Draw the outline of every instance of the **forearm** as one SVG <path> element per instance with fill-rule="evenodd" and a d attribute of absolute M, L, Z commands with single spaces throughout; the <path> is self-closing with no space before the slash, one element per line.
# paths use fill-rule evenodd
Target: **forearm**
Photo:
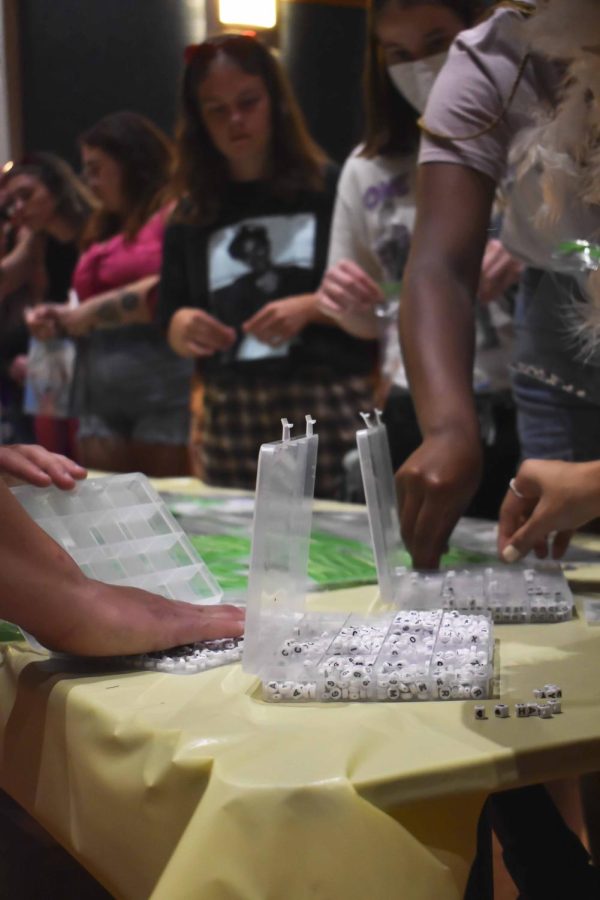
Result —
<path fill-rule="evenodd" d="M 153 317 L 148 302 L 148 295 L 158 282 L 158 276 L 151 276 L 114 291 L 108 292 L 85 301 L 83 308 L 88 319 L 89 324 L 92 329 L 116 328 L 125 325 L 151 322 Z"/>
<path fill-rule="evenodd" d="M 441 433 L 461 435 L 469 439 L 479 435 L 472 385 L 474 349 L 474 305 L 495 185 L 490 179 L 462 166 L 441 163 L 421 166 L 419 170 L 418 209 L 409 261 L 404 275 L 400 311 L 400 333 L 404 360 L 423 437 Z M 456 197 L 462 198 L 458 207 Z"/>
<path fill-rule="evenodd" d="M 425 264 L 410 265 L 405 278 L 400 311 L 400 333 L 404 360 L 421 430 L 424 437 L 441 432 L 455 432 L 469 438 L 478 438 L 479 428 L 472 387 L 472 378 L 474 347 L 474 322 L 472 296 L 468 287 L 444 266 L 428 260 Z"/>
<path fill-rule="evenodd" d="M 29 518 L 0 479 L 0 562 L 0 616 L 22 627 L 33 634 L 45 645 L 52 647 L 64 645 L 72 631 L 78 628 L 80 598 L 86 590 L 88 582 L 71 558 Z"/>

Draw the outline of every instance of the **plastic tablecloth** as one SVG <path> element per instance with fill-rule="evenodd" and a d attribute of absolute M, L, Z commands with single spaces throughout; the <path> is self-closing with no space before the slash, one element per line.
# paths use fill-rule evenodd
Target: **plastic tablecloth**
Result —
<path fill-rule="evenodd" d="M 79 859 L 116 898 L 163 900 L 363 900 L 366 895 L 382 900 L 460 900 L 474 851 L 476 822 L 484 799 L 490 791 L 598 770 L 600 758 L 600 628 L 589 627 L 580 616 L 569 623 L 538 626 L 497 626 L 498 696 L 507 703 L 530 697 L 533 688 L 550 681 L 562 685 L 564 712 L 551 719 L 474 720 L 472 702 L 393 704 L 267 704 L 260 699 L 256 682 L 237 665 L 189 676 L 150 672 L 120 673 L 44 656 L 18 643 L 3 646 L 0 659 L 0 775 L 2 787 Z M 311 596 L 311 607 L 368 611 L 376 598 L 375 586 Z"/>

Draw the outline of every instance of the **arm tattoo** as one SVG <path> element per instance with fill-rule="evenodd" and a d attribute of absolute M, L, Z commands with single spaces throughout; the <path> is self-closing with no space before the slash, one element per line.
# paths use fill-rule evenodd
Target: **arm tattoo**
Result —
<path fill-rule="evenodd" d="M 120 303 L 123 311 L 130 312 L 134 310 L 138 307 L 140 298 L 136 293 L 132 292 L 128 292 L 120 295 Z"/>
<path fill-rule="evenodd" d="M 113 300 L 106 300 L 98 309 L 96 313 L 97 320 L 107 324 L 111 324 L 119 321 L 120 319 L 119 311 L 116 307 Z"/>
<path fill-rule="evenodd" d="M 120 295 L 115 295 L 101 304 L 96 313 L 96 317 L 98 321 L 105 325 L 114 325 L 120 323 L 122 320 L 123 313 L 132 312 L 139 306 L 139 296 L 133 292 L 127 292 Z"/>

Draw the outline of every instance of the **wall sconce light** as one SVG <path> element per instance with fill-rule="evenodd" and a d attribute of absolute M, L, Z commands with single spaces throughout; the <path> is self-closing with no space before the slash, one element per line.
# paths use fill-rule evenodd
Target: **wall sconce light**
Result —
<path fill-rule="evenodd" d="M 218 15 L 220 23 L 225 25 L 244 26 L 254 28 L 273 29 L 277 23 L 277 0 L 219 0 L 218 9 Z"/>

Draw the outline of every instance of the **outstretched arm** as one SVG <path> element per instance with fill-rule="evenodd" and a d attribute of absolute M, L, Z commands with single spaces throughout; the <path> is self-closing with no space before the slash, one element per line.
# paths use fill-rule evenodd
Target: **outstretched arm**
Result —
<path fill-rule="evenodd" d="M 404 284 L 400 309 L 401 337 L 404 359 L 424 441 L 396 474 L 403 536 L 416 568 L 436 568 L 450 533 L 478 486 L 482 466 L 479 428 L 472 388 L 474 341 L 473 308 L 495 187 L 492 179 L 465 166 L 446 163 L 429 163 L 419 167 L 418 212 Z"/>
<path fill-rule="evenodd" d="M 199 606 L 171 601 L 134 588 L 109 586 L 85 577 L 70 557 L 32 521 L 4 484 L 0 483 L 0 617 L 24 628 L 50 649 L 82 655 L 100 656 L 147 652 L 194 641 L 241 635 L 243 628 L 243 614 L 239 609 L 229 606 Z"/>

